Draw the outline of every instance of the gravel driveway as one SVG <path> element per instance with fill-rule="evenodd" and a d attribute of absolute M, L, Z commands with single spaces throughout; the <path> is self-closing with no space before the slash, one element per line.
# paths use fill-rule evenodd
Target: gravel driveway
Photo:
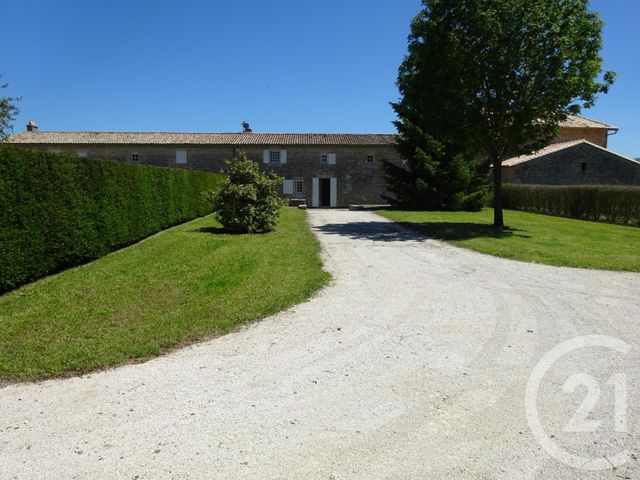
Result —
<path fill-rule="evenodd" d="M 471 479 L 640 478 L 638 405 L 640 324 L 640 275 L 550 267 L 500 259 L 453 247 L 404 230 L 370 212 L 309 210 L 309 218 L 321 241 L 326 268 L 334 275 L 334 282 L 312 300 L 236 332 L 139 365 L 131 365 L 78 378 L 6 386 L 0 390 L 0 478 L 104 478 L 155 479 L 159 478 L 280 479 Z M 610 458 L 626 448 L 628 461 L 619 467 L 597 472 L 577 470 L 551 457 L 530 430 L 525 413 L 525 388 L 536 363 L 558 343 L 582 335 L 608 335 L 632 345 L 627 355 L 601 347 L 584 348 L 564 356 L 552 366 L 542 382 L 535 403 L 550 440 L 566 451 L 592 459 Z M 588 419 L 603 420 L 596 432 L 564 432 L 565 425 L 586 396 L 587 387 L 568 388 L 564 381 L 573 373 L 587 372 L 599 382 L 601 394 Z M 605 382 L 614 374 L 626 373 L 626 384 Z"/>

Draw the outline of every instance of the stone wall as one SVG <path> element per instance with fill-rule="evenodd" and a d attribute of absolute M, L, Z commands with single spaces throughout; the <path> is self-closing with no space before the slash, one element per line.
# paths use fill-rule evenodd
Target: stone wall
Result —
<path fill-rule="evenodd" d="M 580 185 L 584 184 L 619 185 L 640 185 L 640 164 L 615 154 L 587 144 L 580 144 L 575 146 L 535 159 L 510 167 L 503 167 L 503 182 L 508 183 L 538 184 L 545 185 Z"/>
<path fill-rule="evenodd" d="M 567 127 L 561 129 L 559 135 L 550 143 L 563 143 L 583 139 L 600 146 L 607 149 L 608 141 L 608 130 L 604 129 L 584 128 L 565 128 Z"/>
<path fill-rule="evenodd" d="M 161 166 L 185 168 L 219 172 L 223 169 L 225 159 L 231 158 L 242 150 L 246 152 L 248 157 L 258 162 L 263 170 L 273 172 L 287 179 L 303 181 L 304 193 L 286 196 L 306 199 L 308 206 L 312 204 L 312 177 L 337 178 L 337 207 L 347 207 L 352 204 L 377 204 L 384 203 L 382 196 L 385 192 L 385 183 L 381 163 L 382 159 L 400 163 L 399 157 L 393 145 L 357 146 L 248 146 L 243 147 L 231 146 L 154 145 L 39 145 L 30 147 L 53 151 L 76 153 L 91 158 L 101 158 L 132 162 L 133 154 L 137 155 L 137 163 Z M 265 150 L 287 150 L 287 164 L 263 164 L 263 151 Z M 321 154 L 336 153 L 336 163 L 331 165 L 321 163 Z M 187 164 L 176 164 L 176 153 L 179 149 L 187 152 Z M 369 154 L 374 156 L 374 162 L 367 161 Z"/>

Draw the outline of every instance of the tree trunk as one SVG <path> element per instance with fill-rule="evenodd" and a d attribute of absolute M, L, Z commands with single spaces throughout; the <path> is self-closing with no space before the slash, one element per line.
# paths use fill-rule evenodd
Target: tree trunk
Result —
<path fill-rule="evenodd" d="M 504 230 L 504 225 L 502 203 L 502 171 L 501 167 L 502 163 L 502 157 L 499 155 L 494 155 L 493 160 L 493 196 L 494 218 L 494 228 L 498 230 Z"/>

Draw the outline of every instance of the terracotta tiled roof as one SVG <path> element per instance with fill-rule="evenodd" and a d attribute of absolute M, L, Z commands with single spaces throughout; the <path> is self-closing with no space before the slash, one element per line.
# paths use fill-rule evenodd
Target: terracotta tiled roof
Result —
<path fill-rule="evenodd" d="M 531 154 L 511 158 L 502 162 L 502 167 L 512 167 L 538 158 L 583 144 L 602 150 L 616 156 L 636 163 L 640 163 L 635 160 L 616 153 L 586 140 L 575 140 L 575 141 L 553 144 L 546 147 Z"/>
<path fill-rule="evenodd" d="M 26 131 L 13 135 L 9 139 L 9 143 L 20 144 L 96 144 L 115 145 L 119 144 L 128 145 L 134 144 L 145 145 L 256 145 L 364 145 L 391 145 L 395 143 L 395 134 L 349 134 L 327 133 L 191 133 L 169 132 L 72 132 L 44 131 L 30 132 Z M 617 130 L 615 127 L 580 116 L 571 115 L 559 125 L 564 128 L 588 128 L 612 130 Z"/>
<path fill-rule="evenodd" d="M 569 115 L 564 121 L 560 122 L 560 128 L 588 128 L 599 129 L 614 130 L 618 130 L 618 128 L 613 126 L 581 116 L 575 115 Z"/>
<path fill-rule="evenodd" d="M 38 132 L 23 132 L 13 135 L 9 139 L 9 143 L 18 144 L 104 144 L 108 145 L 129 144 L 208 145 L 352 145 L 392 145 L 395 141 L 395 134 L 346 134 L 324 133 L 188 133 L 166 132 L 54 132 L 40 131 Z"/>

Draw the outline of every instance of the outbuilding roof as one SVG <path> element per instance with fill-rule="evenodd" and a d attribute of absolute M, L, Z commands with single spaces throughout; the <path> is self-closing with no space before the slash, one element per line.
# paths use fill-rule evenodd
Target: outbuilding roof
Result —
<path fill-rule="evenodd" d="M 618 131 L 618 128 L 614 126 L 605 123 L 590 119 L 586 117 L 578 115 L 568 115 L 566 119 L 560 123 L 560 128 L 586 128 L 595 129 L 614 130 Z"/>
<path fill-rule="evenodd" d="M 599 149 L 608 153 L 635 163 L 640 163 L 636 160 L 619 154 L 595 144 L 586 140 L 576 140 L 574 141 L 552 144 L 528 155 L 524 155 L 508 159 L 502 162 L 502 167 L 511 167 L 561 151 L 580 145 L 588 145 L 594 148 Z"/>

